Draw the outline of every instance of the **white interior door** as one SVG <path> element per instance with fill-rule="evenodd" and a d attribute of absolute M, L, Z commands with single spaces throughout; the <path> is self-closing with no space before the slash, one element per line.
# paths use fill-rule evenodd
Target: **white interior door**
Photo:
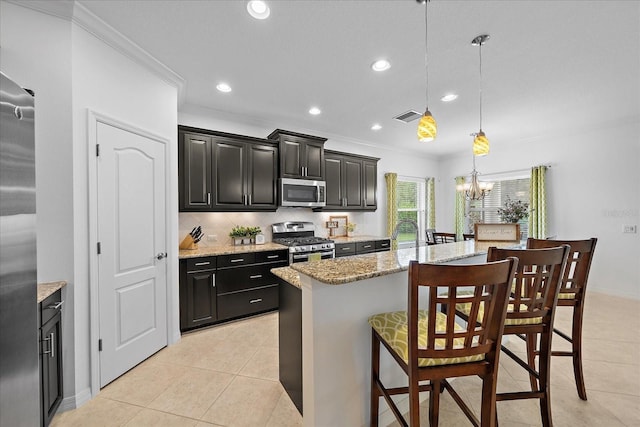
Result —
<path fill-rule="evenodd" d="M 101 341 L 100 362 L 100 387 L 104 386 L 160 349 L 167 345 L 167 308 L 166 227 L 165 208 L 166 188 L 165 143 L 110 124 L 98 122 L 96 132 L 99 154 L 97 161 L 97 171 L 98 241 L 100 245 L 98 261 L 99 332 Z"/>

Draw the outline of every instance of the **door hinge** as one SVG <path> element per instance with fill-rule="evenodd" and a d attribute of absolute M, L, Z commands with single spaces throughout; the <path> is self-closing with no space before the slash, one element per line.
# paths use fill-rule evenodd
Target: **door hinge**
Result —
<path fill-rule="evenodd" d="M 100 153 L 100 151 L 99 144 L 96 144 L 96 156 L 99 157 Z"/>
<path fill-rule="evenodd" d="M 97 244 L 97 254 L 101 254 L 101 244 L 99 241 Z"/>
<path fill-rule="evenodd" d="M 98 350 L 101 351 L 102 351 L 102 339 L 99 339 L 98 344 Z"/>

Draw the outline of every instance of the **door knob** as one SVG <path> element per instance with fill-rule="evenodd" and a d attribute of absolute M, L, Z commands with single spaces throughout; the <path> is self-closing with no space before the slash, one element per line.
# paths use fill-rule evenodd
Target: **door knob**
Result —
<path fill-rule="evenodd" d="M 167 253 L 166 252 L 164 253 L 158 253 L 156 256 L 157 259 L 160 260 L 167 257 Z"/>

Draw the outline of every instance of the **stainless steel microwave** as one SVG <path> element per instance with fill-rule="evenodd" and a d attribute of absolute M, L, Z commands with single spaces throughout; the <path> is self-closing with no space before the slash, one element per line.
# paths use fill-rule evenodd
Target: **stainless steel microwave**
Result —
<path fill-rule="evenodd" d="M 301 179 L 280 178 L 280 206 L 287 207 L 322 207 L 326 206 L 326 182 Z"/>

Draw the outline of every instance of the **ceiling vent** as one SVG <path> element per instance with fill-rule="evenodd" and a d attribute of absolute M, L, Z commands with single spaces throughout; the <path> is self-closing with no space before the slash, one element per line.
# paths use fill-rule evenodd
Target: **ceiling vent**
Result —
<path fill-rule="evenodd" d="M 413 110 L 409 110 L 394 117 L 393 118 L 399 121 L 401 121 L 405 123 L 408 123 L 421 117 L 422 117 L 422 113 Z"/>

